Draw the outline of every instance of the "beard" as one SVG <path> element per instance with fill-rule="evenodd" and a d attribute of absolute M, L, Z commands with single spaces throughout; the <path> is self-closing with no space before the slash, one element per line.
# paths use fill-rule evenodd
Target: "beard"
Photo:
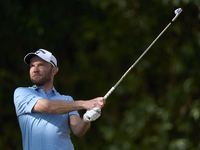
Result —
<path fill-rule="evenodd" d="M 40 79 L 35 78 L 33 77 L 35 76 L 31 77 L 31 81 L 34 85 L 38 86 L 42 86 L 51 81 L 51 76 L 52 68 L 49 72 L 45 72 Z M 42 74 L 36 73 L 34 74 L 37 75 L 37 74 L 40 75 Z"/>

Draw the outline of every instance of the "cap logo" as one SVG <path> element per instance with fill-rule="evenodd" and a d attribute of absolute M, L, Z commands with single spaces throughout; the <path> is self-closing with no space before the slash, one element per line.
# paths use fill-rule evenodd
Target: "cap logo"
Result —
<path fill-rule="evenodd" d="M 44 51 L 40 49 L 41 50 L 36 51 L 35 54 L 39 54 L 41 51 L 44 55 L 45 53 L 45 51 Z"/>

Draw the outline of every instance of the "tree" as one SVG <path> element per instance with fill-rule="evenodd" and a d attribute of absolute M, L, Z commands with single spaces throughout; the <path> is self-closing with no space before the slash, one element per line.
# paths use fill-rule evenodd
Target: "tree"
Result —
<path fill-rule="evenodd" d="M 0 79 L 1 84 L 0 93 L 0 129 L 0 149 L 10 150 L 11 149 L 22 149 L 21 136 L 20 129 L 18 124 L 12 97 L 14 89 L 19 86 L 31 86 L 28 75 L 28 67 L 23 62 L 23 58 L 26 53 L 42 48 L 52 51 L 58 59 L 59 71 L 55 79 L 55 86 L 61 93 L 70 95 L 75 99 L 89 99 L 98 96 L 103 96 L 116 82 L 149 45 L 171 20 L 174 16 L 173 11 L 180 6 L 184 10 L 174 24 L 172 24 L 156 43 L 120 84 L 108 99 L 106 105 L 103 109 L 101 118 L 92 123 L 92 127 L 84 137 L 78 138 L 72 135 L 72 139 L 76 149 L 89 149 L 127 150 L 134 149 L 147 150 L 158 150 L 162 149 L 171 150 L 195 150 L 199 149 L 198 133 L 199 129 L 200 106 L 199 99 L 199 54 L 198 49 L 200 45 L 199 38 L 199 8 L 200 4 L 198 0 L 188 1 L 173 0 L 175 1 L 165 0 L 161 1 L 157 0 L 130 0 L 74 1 L 50 1 L 44 0 L 40 1 L 6 0 L 1 0 L 0 18 L 1 20 L 0 40 L 1 38 Z M 79 111 L 82 114 L 86 111 Z"/>

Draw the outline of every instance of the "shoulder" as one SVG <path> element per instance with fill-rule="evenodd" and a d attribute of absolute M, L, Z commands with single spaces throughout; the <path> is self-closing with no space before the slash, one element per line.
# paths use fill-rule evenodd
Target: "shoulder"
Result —
<path fill-rule="evenodd" d="M 29 88 L 27 87 L 18 87 L 14 90 L 16 91 L 25 90 Z"/>
<path fill-rule="evenodd" d="M 35 89 L 32 87 L 19 87 L 15 89 L 14 94 L 15 95 L 23 94 L 27 93 L 31 93 L 35 92 Z"/>
<path fill-rule="evenodd" d="M 22 92 L 31 91 L 35 90 L 31 87 L 19 87 L 17 88 L 16 88 L 14 92 L 16 93 L 17 92 Z"/>

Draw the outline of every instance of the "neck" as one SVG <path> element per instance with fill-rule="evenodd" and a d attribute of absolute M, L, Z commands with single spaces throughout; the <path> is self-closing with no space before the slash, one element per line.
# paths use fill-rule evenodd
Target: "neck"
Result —
<path fill-rule="evenodd" d="M 51 87 L 45 88 L 47 87 L 41 86 L 39 86 L 35 85 L 38 87 L 44 90 L 46 94 L 53 88 L 53 86 Z"/>
<path fill-rule="evenodd" d="M 47 83 L 43 85 L 35 85 L 38 87 L 44 90 L 46 94 L 53 88 L 53 84 L 51 83 Z"/>

